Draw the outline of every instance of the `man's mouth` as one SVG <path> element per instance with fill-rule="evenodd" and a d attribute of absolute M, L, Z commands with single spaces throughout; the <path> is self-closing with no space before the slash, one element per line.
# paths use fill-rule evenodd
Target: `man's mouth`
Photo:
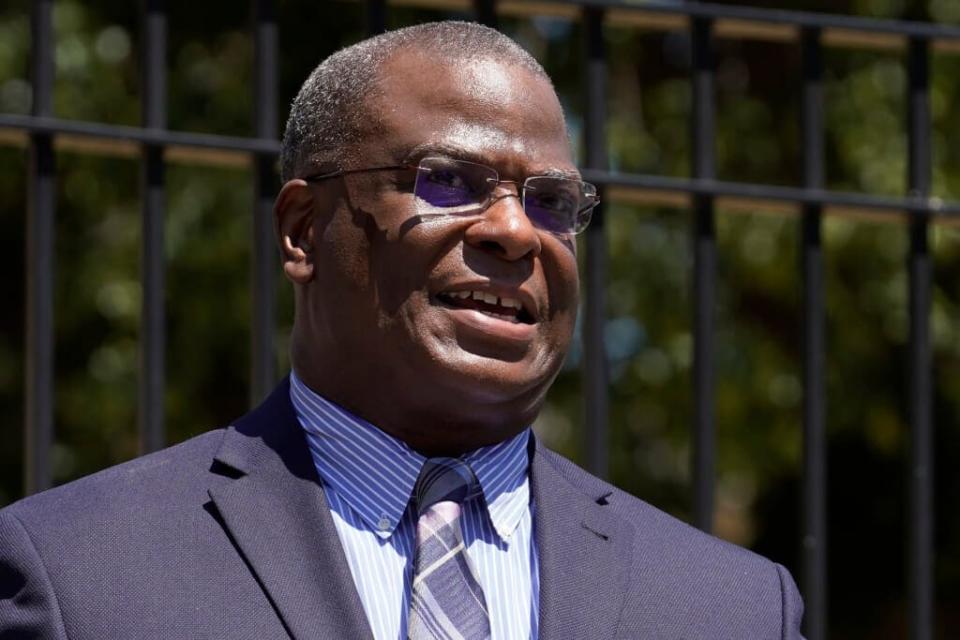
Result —
<path fill-rule="evenodd" d="M 437 294 L 436 298 L 443 304 L 449 307 L 475 310 L 497 319 L 518 324 L 535 324 L 534 319 L 530 312 L 525 308 L 519 299 L 506 296 L 498 296 L 488 291 L 468 290 L 461 291 L 450 291 Z"/>

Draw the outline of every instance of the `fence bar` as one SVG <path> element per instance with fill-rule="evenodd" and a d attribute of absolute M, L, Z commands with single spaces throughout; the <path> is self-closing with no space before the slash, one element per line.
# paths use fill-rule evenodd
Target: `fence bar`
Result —
<path fill-rule="evenodd" d="M 582 168 L 584 179 L 599 185 L 701 196 L 738 198 L 789 204 L 814 204 L 854 210 L 873 215 L 879 219 L 890 216 L 896 218 L 903 217 L 905 212 L 917 210 L 942 218 L 946 222 L 956 222 L 960 216 L 960 202 L 944 202 L 934 198 L 882 196 L 849 192 L 804 189 L 795 187 L 715 180 L 682 178 L 645 174 L 615 173 Z"/>
<path fill-rule="evenodd" d="M 929 335 L 929 321 L 931 298 L 931 266 L 928 245 L 928 215 L 919 211 L 913 213 L 910 224 L 910 245 L 908 261 L 910 330 L 909 335 L 910 423 L 912 431 L 909 470 L 910 521 L 909 548 L 909 580 L 910 636 L 913 640 L 928 640 L 933 637 L 934 625 L 933 604 L 934 594 L 933 571 L 933 473 L 934 465 L 931 399 L 931 372 L 932 364 Z M 929 59 L 928 42 L 920 38 L 911 38 L 909 46 L 908 72 L 909 78 L 908 114 L 908 186 L 912 193 L 924 197 L 929 194 L 931 181 L 931 126 L 929 92 Z"/>
<path fill-rule="evenodd" d="M 584 178 L 598 185 L 642 191 L 648 190 L 685 194 L 751 199 L 787 204 L 816 204 L 883 216 L 901 217 L 905 211 L 921 210 L 948 223 L 955 217 L 960 218 L 960 201 L 948 201 L 932 198 L 885 196 L 843 191 L 813 190 L 796 187 L 715 180 L 703 180 L 681 177 L 596 170 L 582 167 Z M 232 152 L 238 154 L 278 154 L 281 146 L 277 140 L 270 140 L 166 130 L 155 130 L 126 126 L 15 114 L 0 114 L 0 130 L 10 129 L 31 134 L 43 133 L 89 139 L 95 143 L 100 140 L 161 144 L 168 147 L 168 160 L 171 146 L 175 148 Z"/>
<path fill-rule="evenodd" d="M 47 116 L 40 117 L 0 113 L 0 129 L 7 128 L 23 130 L 33 133 L 64 134 L 77 136 L 169 146 L 177 146 L 252 153 L 279 153 L 280 141 L 209 134 L 115 125 L 55 118 Z"/>
<path fill-rule="evenodd" d="M 697 527 L 707 532 L 712 531 L 715 453 L 714 398 L 714 360 L 713 356 L 716 266 L 716 245 L 713 196 L 697 195 L 693 199 L 694 219 L 694 310 L 694 417 L 693 454 L 694 522 Z M 714 65 L 712 47 L 712 20 L 703 18 L 697 18 L 692 21 L 692 146 L 692 174 L 695 179 L 712 180 L 715 176 L 715 164 Z"/>
<path fill-rule="evenodd" d="M 270 393 L 275 381 L 275 351 L 274 346 L 276 285 L 275 281 L 277 260 L 273 228 L 273 203 L 277 179 L 274 168 L 276 156 L 272 154 L 258 154 L 255 159 L 255 182 L 252 233 L 253 231 L 251 358 L 250 406 L 256 406 Z M 254 44 L 255 130 L 258 138 L 275 140 L 277 133 L 277 30 L 274 0 L 252 0 L 254 19 Z"/>
<path fill-rule="evenodd" d="M 750 6 L 692 1 L 678 2 L 674 0 L 647 0 L 640 2 L 633 0 L 550 0 L 546 4 L 565 6 L 586 7 L 640 13 L 685 16 L 695 19 L 744 21 L 770 25 L 783 25 L 860 32 L 867 34 L 894 34 L 911 37 L 951 40 L 960 38 L 960 27 L 955 25 L 854 16 L 831 13 L 773 9 L 761 6 Z M 436 5 L 438 0 L 423 0 L 424 4 Z"/>
<path fill-rule="evenodd" d="M 827 452 L 826 448 L 824 370 L 825 357 L 824 324 L 823 261 L 821 241 L 822 206 L 818 204 L 808 204 L 803 207 L 802 230 L 802 248 L 804 343 L 803 367 L 804 373 L 803 436 L 804 449 L 803 488 L 802 584 L 805 601 L 804 632 L 807 640 L 821 640 L 825 638 L 827 614 L 826 523 Z M 821 30 L 807 27 L 802 34 L 803 77 L 802 128 L 804 173 L 803 180 L 805 188 L 822 189 L 824 182 L 824 125 L 822 79 Z"/>
<path fill-rule="evenodd" d="M 585 233 L 586 254 L 585 269 L 586 295 L 583 326 L 584 360 L 583 379 L 585 402 L 586 452 L 587 468 L 597 476 L 605 477 L 608 469 L 608 366 L 604 337 L 606 314 L 605 292 L 607 284 L 607 244 L 604 226 L 604 206 L 601 193 L 601 203 L 594 212 L 592 221 Z M 607 66 L 603 27 L 603 11 L 587 8 L 584 13 L 586 63 L 584 67 L 586 88 L 585 134 L 585 165 L 593 169 L 606 170 L 607 162 L 605 137 Z"/>
<path fill-rule="evenodd" d="M 51 136 L 45 133 L 32 133 L 30 141 L 26 266 L 26 368 L 24 421 L 25 437 L 24 492 L 29 495 L 52 486 L 51 452 L 53 439 L 54 375 L 54 338 L 53 331 L 55 251 L 55 161 Z M 32 114 L 41 118 L 53 114 L 54 48 L 52 25 L 52 0 L 34 0 L 32 7 L 31 76 L 33 88 Z"/>
<path fill-rule="evenodd" d="M 477 21 L 480 23 L 493 28 L 498 28 L 498 18 L 496 10 L 496 0 L 474 0 L 474 11 Z"/>
<path fill-rule="evenodd" d="M 164 447 L 165 354 L 165 258 L 164 254 L 165 174 L 162 145 L 148 143 L 143 146 L 141 177 L 143 193 L 141 275 L 143 292 L 141 314 L 139 409 L 140 452 L 154 451 Z M 149 129 L 164 129 L 166 125 L 166 50 L 167 21 L 165 0 L 145 0 L 143 6 L 144 50 L 141 67 L 143 126 Z"/>

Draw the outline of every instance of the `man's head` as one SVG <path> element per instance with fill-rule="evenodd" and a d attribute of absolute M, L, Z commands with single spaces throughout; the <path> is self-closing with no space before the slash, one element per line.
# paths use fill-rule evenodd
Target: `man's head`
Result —
<path fill-rule="evenodd" d="M 382 92 L 383 65 L 399 51 L 413 48 L 435 52 L 441 62 L 468 64 L 476 60 L 497 60 L 510 66 L 525 69 L 550 85 L 550 80 L 541 66 L 532 56 L 513 41 L 496 30 L 466 22 L 435 22 L 392 31 L 368 39 L 338 51 L 321 62 L 303 84 L 292 105 L 284 136 L 281 163 L 281 178 L 284 183 L 297 176 L 298 168 L 323 166 L 341 166 L 351 158 L 346 156 L 357 151 L 357 143 L 378 130 L 377 113 L 370 108 Z"/>
<path fill-rule="evenodd" d="M 576 176 L 559 102 L 542 68 L 512 41 L 491 29 L 467 23 L 435 23 L 384 34 L 334 54 L 311 75 L 294 102 L 282 149 L 284 186 L 276 202 L 277 229 L 287 276 L 295 285 L 296 314 L 291 356 L 295 370 L 312 388 L 427 454 L 454 454 L 508 438 L 533 421 L 568 348 L 577 310 L 578 284 L 573 236 L 549 232 L 525 214 L 518 197 L 519 184 L 532 175 Z M 466 160 L 493 168 L 505 182 L 497 186 L 487 209 L 466 215 L 424 216 L 422 193 L 414 194 L 418 165 L 423 158 Z M 339 168 L 349 173 L 322 180 L 303 179 Z"/>

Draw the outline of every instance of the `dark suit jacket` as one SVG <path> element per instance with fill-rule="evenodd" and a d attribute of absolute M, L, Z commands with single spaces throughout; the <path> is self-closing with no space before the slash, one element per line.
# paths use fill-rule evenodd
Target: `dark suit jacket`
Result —
<path fill-rule="evenodd" d="M 24 500 L 0 510 L 0 637 L 87 640 L 150 638 L 163 639 L 369 638 L 371 634 L 285 383 L 260 407 L 233 425 Z M 554 453 L 536 445 L 531 470 L 541 575 L 540 636 L 545 640 L 632 638 L 734 639 L 743 640 L 798 638 L 802 604 L 787 570 L 752 553 L 703 534 L 590 475 Z"/>

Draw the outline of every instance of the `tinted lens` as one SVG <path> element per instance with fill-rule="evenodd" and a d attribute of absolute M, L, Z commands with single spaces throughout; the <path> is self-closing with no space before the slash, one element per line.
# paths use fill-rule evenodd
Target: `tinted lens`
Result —
<path fill-rule="evenodd" d="M 422 213 L 434 213 L 453 214 L 473 212 L 483 208 L 486 204 L 490 193 L 497 180 L 497 173 L 491 168 L 470 162 L 439 158 L 424 158 L 419 165 L 414 192 Z"/>
<path fill-rule="evenodd" d="M 584 205 L 584 186 L 590 186 L 577 180 L 549 177 L 530 177 L 524 184 L 524 208 L 527 215 L 535 226 L 541 229 L 555 233 L 575 233 L 583 229 L 586 223 L 580 225 L 578 220 L 579 214 Z M 587 211 L 587 221 L 590 216 Z"/>

